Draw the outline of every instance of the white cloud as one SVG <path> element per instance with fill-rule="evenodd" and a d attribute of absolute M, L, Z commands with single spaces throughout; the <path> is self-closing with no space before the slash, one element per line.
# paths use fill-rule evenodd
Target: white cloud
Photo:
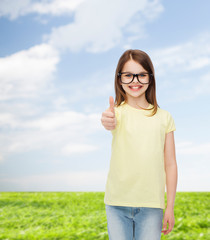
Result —
<path fill-rule="evenodd" d="M 54 29 L 50 35 L 46 35 L 44 39 L 57 48 L 64 49 L 68 48 L 71 52 L 76 52 L 84 49 L 88 52 L 96 53 L 106 51 L 120 44 L 123 39 L 124 30 L 132 33 L 132 38 L 137 39 L 142 37 L 144 32 L 144 24 L 147 19 L 151 20 L 151 15 L 147 14 L 148 12 L 152 12 L 152 18 L 156 18 L 163 10 L 163 8 L 159 1 L 154 1 L 154 4 L 146 0 L 140 1 L 135 0 L 131 1 L 126 0 L 122 1 L 118 0 L 108 1 L 89 0 L 82 3 L 79 8 L 75 12 L 75 21 L 72 23 Z M 135 21 L 135 27 L 133 24 L 133 18 Z M 94 11 L 94 14 L 90 14 Z M 129 43 L 132 41 L 131 38 Z"/>
<path fill-rule="evenodd" d="M 158 89 L 161 93 L 156 93 L 162 95 L 163 91 L 170 102 L 180 102 L 191 101 L 199 96 L 209 95 L 210 91 L 210 32 L 206 31 L 199 34 L 192 39 L 184 43 L 177 45 L 164 48 L 158 49 L 151 51 L 150 55 L 153 62 L 156 74 L 156 79 L 158 83 Z"/>
<path fill-rule="evenodd" d="M 81 3 L 85 1 L 85 0 L 52 0 L 53 1 L 45 0 L 38 1 L 26 0 L 20 0 L 16 1 L 6 0 L 1 0 L 0 3 L 0 17 L 3 16 L 8 16 L 12 21 L 20 16 L 22 16 L 33 13 L 42 14 L 47 14 L 54 15 L 54 16 L 72 13 Z"/>
<path fill-rule="evenodd" d="M 73 172 L 60 172 L 52 174 L 37 175 L 33 175 L 21 177 L 17 177 L 3 178 L 2 177 L 1 182 L 6 189 L 7 187 L 6 191 L 10 191 L 9 186 L 12 185 L 12 189 L 18 188 L 18 191 L 105 191 L 105 185 L 106 181 L 107 173 L 106 171 L 81 171 L 77 172 Z"/>
<path fill-rule="evenodd" d="M 185 147 L 192 146 L 193 142 L 189 141 L 181 141 L 183 142 L 178 142 L 176 145 L 177 148 L 184 148 Z"/>
<path fill-rule="evenodd" d="M 3 157 L 0 153 L 0 163 L 3 162 Z"/>
<path fill-rule="evenodd" d="M 37 118 L 33 117 L 33 119 L 22 119 L 21 116 L 19 118 L 15 115 L 7 113 L 3 114 L 5 113 L 0 114 L 1 122 L 0 120 L 0 125 L 1 127 L 5 126 L 9 126 L 12 130 L 12 128 L 21 129 L 31 129 L 43 131 L 49 131 L 63 129 L 70 130 L 79 129 L 84 130 L 83 128 L 88 126 L 88 128 L 92 130 L 92 128 L 94 125 L 94 129 L 98 129 L 99 125 L 97 123 L 101 115 L 92 113 L 93 114 L 86 114 L 88 115 L 81 113 L 72 111 L 68 111 L 60 112 L 62 111 L 58 112 L 52 112 L 48 113 L 45 115 Z M 92 126 L 88 124 L 92 124 L 93 126 Z"/>
<path fill-rule="evenodd" d="M 33 3 L 28 11 L 29 12 L 36 12 L 40 14 L 45 14 L 58 15 L 62 15 L 64 14 L 73 12 L 76 8 L 77 9 L 80 4 L 87 0 L 67 0 L 69 1 L 63 0 L 55 0 L 51 1 L 45 1 L 37 2 Z"/>
<path fill-rule="evenodd" d="M 203 32 L 197 36 L 193 39 L 185 43 L 169 47 L 158 49 L 151 52 L 151 57 L 158 75 L 163 75 L 182 72 L 190 72 L 204 68 L 210 66 L 210 32 Z"/>
<path fill-rule="evenodd" d="M 176 143 L 176 154 L 178 170 L 178 178 L 177 191 L 210 191 L 209 178 L 209 170 L 210 164 L 209 160 L 210 152 L 210 142 L 199 143 L 190 141 L 182 141 Z"/>
<path fill-rule="evenodd" d="M 5 113 L 0 114 L 0 127 L 8 130 L 7 133 L 2 133 L 0 137 L 0 142 L 3 142 L 0 148 L 0 152 L 4 152 L 4 156 L 20 152 L 27 152 L 33 150 L 43 150 L 52 149 L 49 151 L 53 151 L 53 149 L 63 155 L 70 155 L 77 152 L 82 153 L 98 150 L 98 147 L 89 143 L 89 135 L 99 130 L 103 130 L 100 120 L 101 114 L 84 114 L 71 111 L 65 112 L 54 112 L 46 114 L 45 116 L 29 118 L 19 117 L 13 114 Z M 8 132 L 12 132 L 12 134 L 8 134 Z"/>
<path fill-rule="evenodd" d="M 190 169 L 185 169 L 185 171 L 180 172 L 178 176 L 177 191 L 192 192 L 204 191 L 209 192 L 210 190 L 209 178 L 209 174 L 207 173 L 203 173 L 196 168 L 192 168 Z"/>
<path fill-rule="evenodd" d="M 87 98 L 88 99 L 95 99 L 98 97 L 107 96 L 113 89 L 114 84 L 113 82 L 114 78 L 114 74 L 113 71 L 108 68 L 104 68 L 103 70 L 97 69 L 92 73 L 86 76 L 85 79 L 82 77 L 73 82 L 72 82 L 64 89 L 67 89 L 73 93 L 69 96 L 67 96 L 69 102 L 73 104 L 79 101 L 80 103 L 83 98 L 85 102 Z M 79 89 L 78 86 L 78 81 L 79 83 Z M 71 90 L 74 89 L 74 91 Z"/>
<path fill-rule="evenodd" d="M 0 6 L 0 16 L 9 16 L 10 19 L 16 19 L 17 17 L 32 13 L 37 13 L 41 16 L 43 14 L 62 15 L 66 13 L 74 14 L 75 19 L 73 23 L 58 27 L 53 29 L 51 34 L 44 36 L 44 39 L 57 48 L 62 49 L 68 49 L 73 52 L 79 51 L 84 49 L 88 52 L 96 53 L 106 51 L 118 45 L 122 42 L 122 46 L 125 45 L 130 44 L 135 40 L 147 37 L 147 36 L 144 26 L 147 21 L 151 21 L 158 17 L 163 10 L 163 7 L 159 0 L 152 0 L 154 1 L 144 0 L 139 1 L 135 0 L 131 1 L 127 0 L 119 1 L 121 0 L 100 0 L 75 0 L 67 1 L 63 0 L 43 1 L 22 0 L 14 2 L 7 0 L 2 0 Z M 124 39 L 124 34 L 130 34 L 126 41 Z M 41 20 L 41 22 L 45 22 L 45 20 Z"/>
<path fill-rule="evenodd" d="M 84 115 L 84 114 L 71 111 L 67 111 L 69 112 L 57 112 L 49 113 L 39 119 L 34 119 L 31 121 L 25 122 L 24 125 L 22 123 L 22 127 L 27 128 L 35 128 L 43 131 L 54 130 L 58 129 L 65 128 L 71 125 L 73 128 L 73 126 L 76 127 L 81 125 L 84 124 L 85 120 L 87 120 L 87 116 Z"/>
<path fill-rule="evenodd" d="M 152 1 L 148 1 L 147 3 L 147 7 L 145 7 L 144 11 L 142 13 L 148 20 L 152 20 L 156 18 L 158 15 L 164 11 L 164 9 L 163 5 L 161 5 L 159 0 L 154 0 Z"/>
<path fill-rule="evenodd" d="M 8 126 L 13 128 L 14 127 L 17 125 L 15 118 L 14 118 L 13 114 L 9 113 L 0 113 L 0 126 L 3 127 L 8 127 Z"/>
<path fill-rule="evenodd" d="M 178 154 L 187 155 L 195 155 L 195 154 L 200 156 L 202 155 L 206 155 L 206 156 L 210 155 L 210 142 L 205 143 L 201 144 L 195 144 L 192 142 L 185 142 L 177 144 L 177 152 Z"/>
<path fill-rule="evenodd" d="M 0 59 L 0 80 L 1 84 L 0 93 L 0 100 L 6 100 L 14 98 L 25 97 L 29 98 L 34 96 L 41 90 L 47 86 L 50 87 L 50 82 L 53 78 L 53 74 L 54 74 L 56 70 L 56 66 L 59 61 L 59 55 L 57 51 L 48 44 L 42 44 L 30 48 L 30 49 L 21 51 L 6 57 Z"/>
<path fill-rule="evenodd" d="M 77 144 L 69 143 L 71 144 L 66 144 L 63 148 L 62 146 L 61 153 L 64 155 L 71 155 L 76 153 L 77 154 L 83 153 L 90 152 L 94 151 L 98 149 L 98 147 L 94 145 L 82 144 Z"/>
<path fill-rule="evenodd" d="M 52 100 L 52 101 L 54 108 L 60 110 L 65 109 L 65 104 L 66 106 L 67 102 L 66 98 L 62 96 L 58 96 L 58 97 Z"/>
<path fill-rule="evenodd" d="M 31 0 L 20 0 L 16 1 L 6 0 L 1 0 L 0 3 L 0 16 L 7 16 L 12 20 L 17 18 L 18 16 L 23 15 L 25 14 L 26 10 L 30 6 L 31 2 Z"/>
<path fill-rule="evenodd" d="M 207 72 L 201 75 L 199 79 L 199 83 L 197 82 L 198 83 L 194 85 L 192 91 L 195 95 L 195 96 L 197 95 L 210 94 L 210 71 Z"/>

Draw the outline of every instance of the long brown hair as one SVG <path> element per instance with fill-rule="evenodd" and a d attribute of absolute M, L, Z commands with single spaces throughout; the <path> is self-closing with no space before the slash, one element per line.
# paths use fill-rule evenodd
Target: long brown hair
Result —
<path fill-rule="evenodd" d="M 134 49 L 130 49 L 125 51 L 119 59 L 115 74 L 115 85 L 114 83 L 115 89 L 115 106 L 119 106 L 123 101 L 127 102 L 127 97 L 125 92 L 120 83 L 120 79 L 118 75 L 119 72 L 121 72 L 126 62 L 130 60 L 133 60 L 140 64 L 145 70 L 151 74 L 150 77 L 150 83 L 145 93 L 146 100 L 155 107 L 148 109 L 146 109 L 142 107 L 142 109 L 147 110 L 151 110 L 153 109 L 151 116 L 155 115 L 159 106 L 157 103 L 156 96 L 156 92 L 155 73 L 154 68 L 151 60 L 147 53 L 143 51 L 137 49 L 133 50 Z"/>

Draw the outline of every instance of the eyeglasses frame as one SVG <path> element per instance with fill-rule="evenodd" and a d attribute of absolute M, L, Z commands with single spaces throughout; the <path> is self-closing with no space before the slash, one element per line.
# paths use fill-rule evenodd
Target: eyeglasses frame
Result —
<path fill-rule="evenodd" d="M 151 80 L 149 76 L 149 81 L 148 83 L 143 83 L 139 80 L 138 75 L 143 74 L 149 74 L 147 75 L 152 76 L 154 75 L 151 73 L 146 72 L 137 74 L 135 74 L 128 72 L 118 72 L 117 76 L 119 76 L 120 78 L 121 83 L 125 84 L 129 84 L 133 82 L 134 78 L 137 77 L 138 82 L 142 84 L 150 84 Z M 133 75 L 133 77 L 131 81 L 132 82 L 127 83 L 123 83 L 121 79 L 121 76 L 123 73 L 129 73 Z"/>

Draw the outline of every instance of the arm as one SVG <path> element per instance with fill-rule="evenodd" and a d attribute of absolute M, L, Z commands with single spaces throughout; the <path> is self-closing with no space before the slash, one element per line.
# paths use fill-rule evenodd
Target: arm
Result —
<path fill-rule="evenodd" d="M 172 131 L 168 133 L 167 133 L 165 138 L 164 157 L 164 161 L 166 174 L 166 178 L 167 198 L 167 205 L 164 217 L 164 220 L 163 229 L 167 229 L 167 221 L 169 224 L 169 229 L 161 231 L 166 235 L 172 230 L 175 223 L 174 214 L 174 204 L 176 192 L 177 182 L 177 167 L 175 149 L 174 132 Z"/>
<path fill-rule="evenodd" d="M 174 204 L 176 192 L 177 182 L 177 167 L 176 158 L 175 149 L 174 132 L 172 131 L 168 133 L 167 132 L 165 140 L 164 157 L 165 164 L 166 178 L 167 198 L 167 208 L 174 208 Z"/>

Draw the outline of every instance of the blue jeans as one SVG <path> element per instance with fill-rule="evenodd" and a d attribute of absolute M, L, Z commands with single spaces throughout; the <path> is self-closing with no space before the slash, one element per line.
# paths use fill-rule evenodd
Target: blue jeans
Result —
<path fill-rule="evenodd" d="M 159 208 L 141 207 L 114 206 L 105 204 L 107 220 L 107 226 L 108 230 L 109 240 L 161 240 L 161 235 L 163 215 L 163 209 Z"/>

